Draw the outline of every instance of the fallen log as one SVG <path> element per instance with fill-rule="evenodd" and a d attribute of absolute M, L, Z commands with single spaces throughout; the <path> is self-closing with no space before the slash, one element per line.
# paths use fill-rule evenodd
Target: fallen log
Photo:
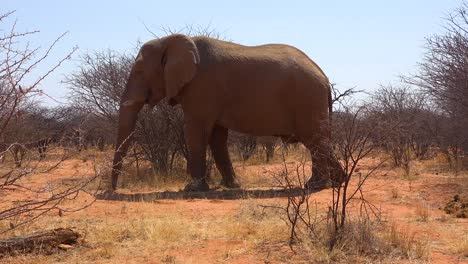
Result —
<path fill-rule="evenodd" d="M 7 239 L 0 240 L 0 256 L 19 254 L 30 253 L 34 252 L 48 254 L 52 253 L 59 249 L 59 245 L 63 244 L 68 245 L 75 244 L 79 238 L 79 234 L 68 228 L 60 228 L 52 230 L 37 232 L 24 236 L 19 236 Z"/>

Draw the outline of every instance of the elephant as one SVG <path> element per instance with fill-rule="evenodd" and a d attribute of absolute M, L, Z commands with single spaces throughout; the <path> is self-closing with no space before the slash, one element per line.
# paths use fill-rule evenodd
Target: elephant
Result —
<path fill-rule="evenodd" d="M 174 34 L 164 37 L 151 40 L 143 44 L 136 57 L 120 100 L 117 138 L 111 177 L 113 190 L 117 189 L 117 182 L 125 155 L 131 141 L 139 112 L 145 104 L 152 108 L 165 97 L 172 106 L 180 104 L 184 114 L 184 135 L 189 151 L 187 169 L 191 176 L 191 180 L 185 187 L 184 191 L 208 191 L 209 187 L 206 181 L 206 149 L 210 147 L 217 167 L 222 177 L 221 185 L 230 188 L 239 188 L 227 147 L 228 129 L 257 136 L 277 136 L 289 142 L 302 142 L 312 154 L 312 176 L 305 185 L 315 188 L 326 188 L 330 183 L 330 153 L 331 149 L 328 145 L 330 136 L 329 119 L 332 108 L 331 88 L 328 78 L 317 64 L 302 51 L 292 46 L 280 44 L 269 44 L 257 46 L 246 46 L 203 36 L 191 37 L 181 34 Z"/>

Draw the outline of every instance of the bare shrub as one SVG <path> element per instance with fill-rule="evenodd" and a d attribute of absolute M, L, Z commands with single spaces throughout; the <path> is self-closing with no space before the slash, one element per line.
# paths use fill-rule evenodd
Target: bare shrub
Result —
<path fill-rule="evenodd" d="M 47 164 L 41 164 L 38 154 L 30 153 L 22 162 L 22 166 L 19 167 L 11 163 L 5 163 L 0 172 L 0 193 L 2 198 L 0 200 L 0 223 L 3 223 L 0 229 L 0 233 L 7 232 L 17 227 L 30 223 L 40 217 L 51 212 L 56 212 L 60 214 L 64 212 L 74 212 L 82 209 L 88 206 L 94 201 L 93 192 L 88 188 L 90 184 L 95 182 L 100 176 L 100 172 L 96 171 L 95 175 L 78 179 L 65 184 L 58 181 L 47 180 L 40 184 L 35 184 L 33 179 L 37 179 L 37 177 L 46 177 L 46 175 L 52 173 L 61 168 L 62 163 L 71 157 L 73 153 L 61 147 L 53 146 L 50 151 L 59 154 L 58 160 Z M 75 204 L 69 202 L 83 195 L 87 196 L 87 202 L 79 202 Z"/>
<path fill-rule="evenodd" d="M 326 214 L 320 214 L 316 205 L 311 200 L 311 191 L 301 187 L 309 177 L 311 171 L 307 169 L 305 158 L 301 160 L 292 167 L 283 160 L 283 169 L 275 174 L 279 186 L 287 190 L 288 194 L 288 201 L 287 206 L 283 208 L 287 216 L 286 221 L 290 228 L 290 247 L 296 242 L 313 241 L 312 244 L 324 246 L 330 254 L 335 254 L 337 250 L 362 255 L 377 255 L 385 250 L 379 246 L 382 242 L 375 232 L 380 220 L 380 210 L 365 198 L 364 185 L 367 179 L 383 164 L 384 160 L 377 158 L 365 171 L 360 169 L 360 164 L 363 159 L 371 157 L 379 157 L 375 153 L 380 146 L 373 140 L 380 127 L 379 119 L 369 119 L 370 112 L 368 107 L 360 107 L 349 105 L 347 95 L 340 96 L 340 92 L 333 87 L 335 102 L 341 102 L 338 106 L 339 111 L 332 114 L 332 134 L 330 147 L 333 151 L 332 156 L 340 162 L 330 164 L 330 170 L 336 180 L 333 187 L 331 201 Z M 357 215 L 352 217 L 350 207 L 357 210 Z"/>
<path fill-rule="evenodd" d="M 174 163 L 175 155 L 180 155 L 185 158 L 187 155 L 187 148 L 185 145 L 183 130 L 183 113 L 179 107 L 173 108 L 164 104 L 155 106 L 153 109 L 146 108 L 138 122 L 138 129 L 136 133 L 137 140 L 140 144 L 145 156 L 153 164 L 153 168 L 157 173 L 166 174 L 171 170 Z"/>
<path fill-rule="evenodd" d="M 10 28 L 4 28 L 14 12 L 0 14 L 0 26 L 4 35 L 0 37 L 0 138 L 4 140 L 9 137 L 16 142 L 7 142 L 2 148 L 2 152 L 9 151 L 13 148 L 19 147 L 26 152 L 30 152 L 27 145 L 31 142 L 24 141 L 32 135 L 41 133 L 44 129 L 35 127 L 18 125 L 27 120 L 36 121 L 40 124 L 44 124 L 39 120 L 35 120 L 38 115 L 32 111 L 25 115 L 26 106 L 30 105 L 35 96 L 43 94 L 39 87 L 40 83 L 66 60 L 70 58 L 75 49 L 51 66 L 44 74 L 33 77 L 33 70 L 47 58 L 51 51 L 64 35 L 57 38 L 43 51 L 39 48 L 34 48 L 28 45 L 28 37 L 38 33 L 38 31 L 16 32 L 16 22 L 11 23 Z M 7 162 L 0 167 L 0 221 L 2 225 L 0 233 L 5 233 L 19 226 L 24 225 L 54 210 L 61 212 L 79 210 L 88 205 L 81 204 L 74 208 L 67 206 L 62 202 L 72 200 L 83 192 L 87 192 L 85 188 L 92 179 L 88 179 L 68 185 L 58 185 L 50 183 L 33 185 L 31 179 L 40 174 L 49 173 L 58 168 L 61 163 L 68 157 L 68 152 L 57 150 L 62 155 L 58 162 L 46 166 L 41 164 L 42 153 L 36 158 L 31 155 L 27 161 L 21 160 L 21 164 L 17 162 L 12 164 Z M 14 138 L 12 134 L 7 135 L 8 130 L 24 132 L 19 138 Z M 27 80 L 33 80 L 29 84 Z M 45 115 L 39 115 L 42 119 Z"/>
<path fill-rule="evenodd" d="M 343 222 L 343 226 L 339 225 L 337 230 L 334 223 L 335 219 L 339 224 L 341 220 L 341 212 L 340 208 L 336 209 L 337 204 L 342 205 L 341 197 L 345 196 L 338 197 L 337 193 L 343 193 L 344 186 L 333 190 L 334 194 L 327 212 L 323 213 L 319 211 L 319 206 L 313 198 L 313 193 L 302 187 L 308 179 L 310 175 L 310 163 L 306 162 L 305 155 L 301 155 L 304 157 L 294 164 L 286 163 L 283 158 L 282 170 L 276 171 L 270 171 L 276 180 L 279 187 L 283 188 L 287 193 L 288 198 L 286 206 L 278 208 L 284 212 L 286 224 L 289 226 L 289 243 L 290 247 L 294 252 L 295 244 L 300 243 L 303 245 L 307 245 L 317 251 L 321 252 L 325 251 L 325 258 L 329 261 L 339 261 L 343 259 L 350 259 L 349 254 L 365 256 L 378 256 L 383 253 L 387 253 L 384 243 L 379 236 L 377 231 L 382 226 L 378 219 L 374 219 L 366 213 L 372 214 L 370 211 L 377 215 L 379 214 L 378 210 L 364 199 L 362 194 L 355 199 L 362 199 L 361 208 L 361 214 L 352 217 L 348 217 L 348 204 L 353 199 L 348 199 L 352 196 L 346 196 L 345 211 L 345 222 Z"/>
<path fill-rule="evenodd" d="M 451 214 L 458 218 L 468 218 L 468 199 L 464 198 L 457 194 L 457 195 L 454 196 L 453 200 L 452 200 L 445 205 L 443 209 L 447 214 Z"/>
<path fill-rule="evenodd" d="M 426 117 L 431 116 L 431 112 L 426 109 L 425 98 L 422 94 L 413 91 L 407 86 L 389 86 L 382 86 L 374 94 L 372 98 L 372 110 L 369 118 L 379 122 L 379 133 L 375 135 L 373 140 L 382 146 L 390 155 L 395 166 L 398 166 L 403 168 L 408 177 L 410 173 L 410 163 L 414 156 L 418 158 L 425 158 L 433 141 L 429 122 Z"/>
<path fill-rule="evenodd" d="M 279 141 L 278 138 L 270 136 L 265 136 L 263 137 L 258 137 L 257 140 L 258 145 L 260 145 L 265 153 L 265 160 L 268 164 L 273 157 L 275 152 L 276 147 L 279 145 Z"/>
<path fill-rule="evenodd" d="M 347 108 L 346 112 L 333 120 L 333 129 L 332 142 L 334 153 L 340 162 L 339 164 L 333 164 L 341 168 L 330 168 L 336 173 L 342 170 L 342 183 L 337 182 L 332 192 L 332 203 L 329 208 L 327 222 L 334 234 L 333 239 L 329 241 L 331 250 L 338 242 L 346 225 L 349 202 L 356 200 L 360 202 L 360 210 L 361 214 L 367 216 L 371 215 L 378 216 L 378 210 L 364 198 L 363 185 L 368 178 L 383 162 L 379 161 L 365 172 L 361 171 L 357 172 L 359 163 L 376 149 L 376 145 L 370 140 L 374 126 L 367 126 L 361 122 L 363 119 L 364 108 Z M 292 169 L 288 167 L 284 160 L 283 169 L 275 178 L 279 179 L 277 184 L 289 191 L 288 204 L 286 210 L 291 227 L 291 241 L 297 239 L 296 227 L 300 222 L 307 227 L 307 231 L 316 236 L 315 232 L 314 224 L 317 219 L 311 214 L 311 205 L 309 204 L 310 190 L 300 188 L 309 177 L 310 170 L 305 169 L 307 166 L 304 158 Z M 354 177 L 358 177 L 353 185 L 351 185 L 351 181 Z"/>
<path fill-rule="evenodd" d="M 347 221 L 348 207 L 351 201 L 359 201 L 359 215 L 364 218 L 374 217 L 379 218 L 380 213 L 377 207 L 367 201 L 364 196 L 363 187 L 366 181 L 376 170 L 380 168 L 384 160 L 378 160 L 365 171 L 360 171 L 359 166 L 362 160 L 371 156 L 378 149 L 378 145 L 371 140 L 374 132 L 380 127 L 379 124 L 373 123 L 365 122 L 368 112 L 366 107 L 344 107 L 344 114 L 338 119 L 334 119 L 332 125 L 332 143 L 336 157 L 340 161 L 338 165 L 340 165 L 344 175 L 342 183 L 337 185 L 333 189 L 332 205 L 330 211 L 331 216 L 328 220 L 332 224 L 335 235 L 330 244 L 331 249 L 339 242 Z M 352 180 L 355 181 L 354 185 L 350 185 Z"/>
<path fill-rule="evenodd" d="M 288 194 L 288 201 L 286 207 L 280 207 L 285 213 L 285 219 L 290 231 L 290 246 L 294 251 L 294 245 L 299 242 L 309 247 L 314 252 L 319 254 L 319 259 L 330 262 L 349 261 L 356 257 L 362 261 L 362 257 L 373 261 L 380 260 L 397 255 L 412 259 L 427 259 L 430 255 L 429 240 L 417 237 L 415 233 L 401 231 L 394 227 L 388 227 L 381 220 L 381 211 L 365 198 L 365 183 L 382 165 L 387 159 L 378 154 L 381 148 L 380 142 L 375 138 L 383 138 L 387 128 L 380 122 L 386 122 L 375 117 L 374 107 L 356 106 L 346 101 L 338 107 L 338 112 L 333 113 L 331 145 L 335 156 L 340 164 L 331 164 L 331 173 L 342 173 L 342 181 L 336 181 L 331 191 L 331 199 L 326 212 L 321 212 L 310 191 L 301 187 L 310 174 L 310 168 L 304 158 L 294 163 L 286 163 L 283 157 L 283 169 L 272 173 L 278 182 L 278 186 L 285 189 Z M 392 189 L 392 196 L 396 199 L 400 195 Z M 362 167 L 361 163 L 366 158 L 367 167 Z"/>
<path fill-rule="evenodd" d="M 230 145 L 233 145 L 237 151 L 241 159 L 241 160 L 246 161 L 253 155 L 257 148 L 257 137 L 255 136 L 244 134 L 238 132 L 232 131 L 230 131 L 229 136 L 229 141 Z"/>
<path fill-rule="evenodd" d="M 41 160 L 45 159 L 50 145 L 59 141 L 62 137 L 64 129 L 54 112 L 49 109 L 31 104 L 30 104 L 28 109 L 22 110 L 20 115 L 14 118 L 14 122 L 11 122 L 6 128 L 3 135 L 3 141 L 2 143 L 4 147 L 9 147 L 9 152 L 15 161 L 16 165 L 20 168 L 23 158 L 30 152 L 36 152 L 40 155 L 36 156 Z"/>
<path fill-rule="evenodd" d="M 327 211 L 321 212 L 318 205 L 313 201 L 313 193 L 300 187 L 308 178 L 310 165 L 306 164 L 305 159 L 293 164 L 283 163 L 283 169 L 273 174 L 278 181 L 278 185 L 289 192 L 287 206 L 281 208 L 285 213 L 285 219 L 290 229 L 290 245 L 293 251 L 296 243 L 308 246 L 314 252 L 326 252 L 320 259 L 332 262 L 349 261 L 355 258 L 367 258 L 373 261 L 380 260 L 397 255 L 410 259 L 421 259 L 426 260 L 430 255 L 430 242 L 426 239 L 417 237 L 416 233 L 401 230 L 394 226 L 387 226 L 381 220 L 381 213 L 379 209 L 365 198 L 365 182 L 386 161 L 374 153 L 380 149 L 372 140 L 375 129 L 379 127 L 377 123 L 369 123 L 366 117 L 369 113 L 365 107 L 349 107 L 342 108 L 342 112 L 333 119 L 332 142 L 335 154 L 344 172 L 344 178 L 342 183 L 333 187 L 331 191 L 332 196 Z M 372 160 L 365 168 L 361 168 L 362 159 Z"/>
<path fill-rule="evenodd" d="M 299 226 L 305 226 L 306 230 L 317 237 L 315 230 L 316 218 L 313 213 L 313 205 L 309 204 L 309 200 L 311 193 L 307 188 L 302 188 L 306 183 L 309 177 L 310 171 L 309 166 L 305 157 L 304 153 L 298 161 L 293 165 L 288 165 L 285 158 L 285 154 L 283 151 L 282 156 L 282 165 L 279 171 L 272 171 L 266 170 L 275 180 L 277 186 L 285 190 L 288 198 L 286 206 L 278 209 L 284 210 L 286 217 L 286 222 L 290 229 L 289 243 L 291 248 L 293 244 L 299 240 L 298 230 Z"/>

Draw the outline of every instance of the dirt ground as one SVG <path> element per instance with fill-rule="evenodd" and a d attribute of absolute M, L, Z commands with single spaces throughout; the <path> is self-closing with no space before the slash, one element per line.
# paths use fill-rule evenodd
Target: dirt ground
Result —
<path fill-rule="evenodd" d="M 261 198 L 251 198 L 248 191 L 270 189 L 276 184 L 270 172 L 280 169 L 281 162 L 275 161 L 269 164 L 251 164 L 235 163 L 235 169 L 245 191 L 232 199 L 176 197 L 172 199 L 155 199 L 130 202 L 126 201 L 97 199 L 90 207 L 77 212 L 60 214 L 54 211 L 28 227 L 16 230 L 14 234 L 28 233 L 35 230 L 62 227 L 71 227 L 82 235 L 79 244 L 72 249 L 49 255 L 33 254 L 7 257 L 0 260 L 6 263 L 325 263 L 336 261 L 325 253 L 302 246 L 293 251 L 288 246 L 289 233 L 282 212 L 271 208 L 284 206 L 287 198 L 266 194 Z M 421 162 L 414 162 L 410 177 L 405 176 L 402 170 L 386 165 L 372 176 L 364 186 L 365 197 L 380 210 L 381 226 L 393 226 L 398 232 L 410 234 L 423 245 L 421 256 L 396 256 L 372 261 L 364 257 L 340 258 L 338 262 L 397 263 L 468 263 L 468 220 L 446 214 L 442 208 L 457 194 L 463 196 L 468 195 L 468 172 L 461 172 L 456 175 L 434 159 Z M 93 160 L 73 159 L 65 162 L 62 167 L 50 174 L 37 176 L 30 180 L 35 184 L 43 184 L 47 182 L 64 183 L 93 173 Z M 331 190 L 324 190 L 311 195 L 311 199 L 317 206 L 317 211 L 325 212 L 330 204 Z M 183 187 L 183 182 L 176 182 L 158 188 L 164 190 L 176 191 Z M 119 193 L 153 192 L 152 188 L 138 189 L 120 189 Z M 82 196 L 75 201 L 70 201 L 71 205 L 89 201 L 91 197 Z M 360 169 L 364 171 L 375 162 L 370 159 L 364 161 Z"/>

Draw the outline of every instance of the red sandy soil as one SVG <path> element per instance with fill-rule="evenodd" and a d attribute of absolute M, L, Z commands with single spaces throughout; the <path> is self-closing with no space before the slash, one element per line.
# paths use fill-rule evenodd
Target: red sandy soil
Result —
<path fill-rule="evenodd" d="M 388 166 L 376 172 L 367 182 L 364 187 L 366 198 L 380 209 L 382 219 L 386 224 L 393 223 L 429 240 L 431 253 L 429 263 L 468 263 L 467 258 L 453 252 L 453 246 L 468 241 L 468 219 L 459 219 L 446 215 L 441 209 L 455 194 L 468 195 L 467 187 L 468 175 L 461 173 L 456 177 L 449 173 L 441 173 L 436 169 L 429 169 L 418 162 L 413 172 L 413 179 L 409 180 L 402 176 L 403 172 Z M 262 241 L 254 244 L 247 238 L 228 238 L 218 237 L 205 239 L 196 238 L 180 244 L 174 243 L 170 246 L 158 247 L 146 246 L 139 248 L 137 243 L 126 245 L 124 239 L 120 249 L 106 257 L 101 248 L 106 243 L 97 241 L 90 242 L 85 238 L 82 246 L 70 251 L 61 253 L 55 256 L 20 256 L 7 259 L 16 263 L 39 263 L 62 262 L 91 263 L 311 263 L 303 256 L 293 253 L 287 245 L 287 241 Z M 86 222 L 86 233 L 93 229 L 93 224 L 111 224 L 140 218 L 145 219 L 158 218 L 176 215 L 182 217 L 184 222 L 207 223 L 208 227 L 226 219 L 234 219 L 240 208 L 253 199 L 221 200 L 193 199 L 189 200 L 175 199 L 150 202 L 130 202 L 97 200 L 92 206 L 75 213 L 66 213 L 61 217 L 53 214 L 35 224 L 38 228 L 46 225 L 56 227 L 75 225 L 80 233 L 82 222 Z M 86 175 L 92 174 L 92 161 L 71 160 L 65 162 L 60 168 L 51 174 L 35 177 L 31 180 L 33 184 L 42 184 L 49 181 L 57 183 Z M 272 165 L 237 165 L 235 169 L 243 186 L 247 188 L 264 188 L 273 186 L 274 181 L 264 169 L 273 170 L 280 168 L 280 163 Z M 331 191 L 325 190 L 312 194 L 311 199 L 317 202 L 319 210 L 325 210 L 330 203 Z M 286 198 L 269 198 L 253 201 L 257 204 L 284 205 Z M 419 220 L 417 207 L 428 208 L 429 216 L 427 221 Z M 418 261 L 401 258 L 388 262 L 397 263 L 413 263 Z M 376 161 L 366 160 L 361 166 L 362 172 Z"/>

